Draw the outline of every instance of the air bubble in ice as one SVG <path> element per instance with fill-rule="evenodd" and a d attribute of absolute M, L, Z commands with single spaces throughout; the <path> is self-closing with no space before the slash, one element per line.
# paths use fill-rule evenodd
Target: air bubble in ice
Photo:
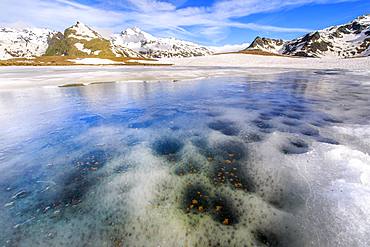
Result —
<path fill-rule="evenodd" d="M 236 125 L 232 122 L 228 121 L 223 121 L 219 120 L 208 124 L 208 127 L 214 130 L 219 131 L 225 135 L 230 136 L 235 136 L 239 134 L 239 129 L 234 126 Z"/>
<path fill-rule="evenodd" d="M 160 139 L 155 141 L 152 145 L 153 150 L 156 154 L 161 155 L 173 155 L 179 152 L 183 147 L 183 143 L 176 139 L 171 137 L 163 137 Z"/>

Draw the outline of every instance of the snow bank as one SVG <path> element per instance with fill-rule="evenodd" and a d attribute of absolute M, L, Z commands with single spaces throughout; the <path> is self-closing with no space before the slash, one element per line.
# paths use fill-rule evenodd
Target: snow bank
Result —
<path fill-rule="evenodd" d="M 303 71 L 312 69 L 335 70 L 343 70 L 363 76 L 370 76 L 370 58 L 342 59 L 312 59 L 298 58 L 261 56 L 241 54 L 227 54 L 204 57 L 198 57 L 175 59 L 162 59 L 158 61 L 143 61 L 144 64 L 150 63 L 159 65 L 164 64 L 175 64 L 172 66 L 166 66 L 126 67 L 118 66 L 100 67 L 98 71 L 95 67 L 62 66 L 54 67 L 0 67 L 0 90 L 15 88 L 54 86 L 64 85 L 72 80 L 77 83 L 111 82 L 114 81 L 151 81 L 166 80 L 170 81 L 181 80 L 188 80 L 193 79 L 237 76 L 266 75 L 300 70 Z M 81 59 L 69 60 L 79 65 L 122 65 L 124 62 L 116 62 L 108 59 L 92 58 L 85 58 Z M 132 58 L 131 62 L 141 62 Z"/>
<path fill-rule="evenodd" d="M 147 64 L 159 64 L 159 63 L 158 61 L 146 60 L 129 60 L 127 61 L 132 63 Z"/>

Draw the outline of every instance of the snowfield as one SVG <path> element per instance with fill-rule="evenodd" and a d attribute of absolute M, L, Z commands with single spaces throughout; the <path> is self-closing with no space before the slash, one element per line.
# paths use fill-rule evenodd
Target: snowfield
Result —
<path fill-rule="evenodd" d="M 68 60 L 77 64 L 92 65 L 99 65 L 116 64 L 123 64 L 123 62 L 116 62 L 109 59 L 93 58 L 82 58 L 80 59 L 76 59 Z"/>
<path fill-rule="evenodd" d="M 177 66 L 211 66 L 234 67 L 244 67 L 275 68 L 304 69 L 348 69 L 360 71 L 370 71 L 370 57 L 346 59 L 330 58 L 323 58 L 319 59 L 315 58 L 286 57 L 280 56 L 266 56 L 243 54 L 223 54 L 221 55 L 207 56 L 201 57 L 179 58 L 165 59 L 161 59 L 161 62 L 173 64 Z"/>
<path fill-rule="evenodd" d="M 86 65 L 81 67 L 77 66 L 39 67 L 0 67 L 0 90 L 5 90 L 11 88 L 17 88 L 64 85 L 72 80 L 77 83 L 89 83 L 118 81 L 118 82 L 143 80 L 147 81 L 170 80 L 185 80 L 201 78 L 221 77 L 251 75 L 256 74 L 269 74 L 281 71 L 320 69 L 331 70 L 349 70 L 353 73 L 368 75 L 370 74 L 370 57 L 350 59 L 329 59 L 299 58 L 268 56 L 264 56 L 240 54 L 225 54 L 200 57 L 182 58 L 162 59 L 156 62 L 150 61 L 153 64 L 173 64 L 173 66 L 156 66 L 150 67 L 132 66 L 120 66 L 98 67 L 100 68 L 86 66 L 87 65 L 117 65 L 117 63 L 108 59 L 89 58 L 74 60 L 74 62 Z"/>

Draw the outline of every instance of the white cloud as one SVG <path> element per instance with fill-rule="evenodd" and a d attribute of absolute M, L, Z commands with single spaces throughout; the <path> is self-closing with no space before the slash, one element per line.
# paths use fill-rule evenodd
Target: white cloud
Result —
<path fill-rule="evenodd" d="M 305 32 L 311 32 L 312 30 L 305 28 L 292 28 L 280 27 L 265 25 L 256 24 L 252 23 L 239 23 L 233 22 L 235 23 L 231 23 L 227 26 L 231 27 L 235 27 L 253 30 L 257 31 L 261 31 L 280 32 L 288 33 Z"/>
<path fill-rule="evenodd" d="M 295 7 L 307 4 L 316 3 L 322 4 L 329 3 L 337 3 L 342 2 L 357 1 L 355 0 L 263 0 L 265 1 L 257 0 L 219 0 L 213 7 L 213 11 L 218 17 L 223 18 L 230 18 L 241 17 L 257 13 L 260 13 L 274 11 L 289 7 Z"/>
<path fill-rule="evenodd" d="M 157 11 L 172 11 L 176 9 L 176 8 L 177 7 L 172 4 L 167 2 L 163 2 L 152 0 L 128 0 L 128 2 L 139 10 L 145 12 L 150 12 L 154 10 Z"/>
<path fill-rule="evenodd" d="M 210 48 L 214 50 L 217 54 L 218 53 L 235 52 L 243 50 L 247 48 L 251 44 L 247 43 L 244 43 L 240 44 L 236 44 L 220 46 L 210 46 Z"/>
<path fill-rule="evenodd" d="M 93 26 L 106 27 L 111 27 L 120 24 L 124 17 L 124 13 L 113 11 L 99 9 L 80 4 L 67 0 L 57 0 L 53 1 L 41 0 L 18 0 L 16 5 L 13 0 L 0 0 L 0 23 L 4 25 L 11 23 L 18 23 L 16 22 L 28 23 L 33 26 L 42 27 L 48 27 L 56 29 L 62 29 L 78 20 L 88 23 Z"/>
<path fill-rule="evenodd" d="M 264 1 L 256 0 L 218 0 L 212 6 L 196 7 L 187 7 L 183 8 L 175 6 L 183 4 L 183 0 L 164 1 L 152 0 L 101 0 L 99 5 L 91 6 L 77 3 L 72 0 L 18 0 L 16 4 L 11 0 L 0 0 L 0 25 L 11 25 L 15 23 L 29 23 L 34 26 L 51 28 L 61 30 L 79 20 L 97 28 L 119 31 L 129 26 L 139 26 L 148 31 L 162 32 L 167 30 L 179 36 L 186 36 L 195 39 L 196 35 L 202 35 L 208 37 L 213 40 L 219 40 L 224 38 L 228 28 L 232 27 L 243 29 L 260 30 L 274 32 L 307 32 L 307 29 L 298 27 L 281 27 L 269 25 L 262 25 L 254 23 L 242 23 L 235 20 L 236 18 L 246 16 L 257 13 L 273 11 L 284 8 L 298 6 L 311 3 L 328 3 L 348 1 L 354 0 L 268 0 Z M 201 31 L 198 33 L 192 33 L 188 31 L 193 29 Z"/>

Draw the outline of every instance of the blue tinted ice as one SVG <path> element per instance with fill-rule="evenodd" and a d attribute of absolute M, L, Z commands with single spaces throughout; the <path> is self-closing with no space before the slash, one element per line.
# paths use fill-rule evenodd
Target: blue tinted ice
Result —
<path fill-rule="evenodd" d="M 1 227 L 0 246 L 333 246 L 370 246 L 370 140 L 370 78 L 346 72 L 305 71 L 280 73 L 258 76 L 194 80 L 190 81 L 115 83 L 90 85 L 82 87 L 42 88 L 2 91 L 0 95 L 0 223 Z"/>

